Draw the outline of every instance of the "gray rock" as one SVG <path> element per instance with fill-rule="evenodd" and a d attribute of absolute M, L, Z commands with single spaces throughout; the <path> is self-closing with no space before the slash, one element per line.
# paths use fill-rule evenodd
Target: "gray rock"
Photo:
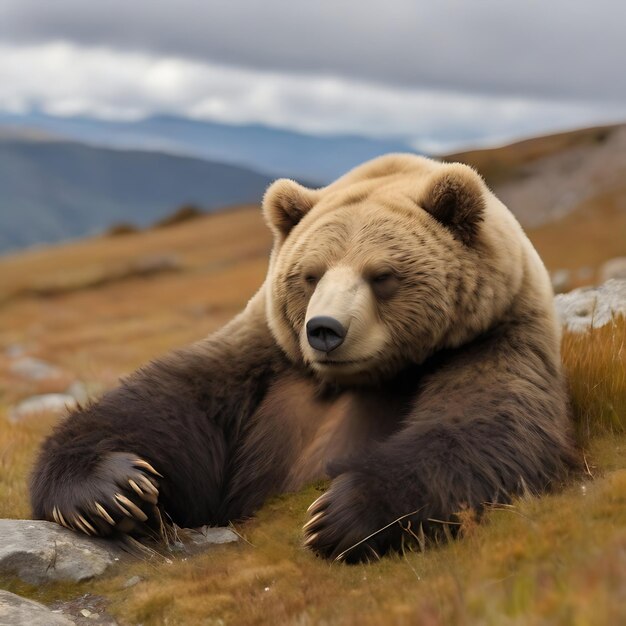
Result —
<path fill-rule="evenodd" d="M 127 589 L 132 587 L 140 583 L 143 579 L 139 576 L 135 575 L 126 580 L 122 586 L 122 588 Z"/>
<path fill-rule="evenodd" d="M 50 522 L 43 521 L 2 519 L 0 523 L 0 575 L 16 576 L 28 583 L 37 584 L 42 582 L 63 580 L 80 581 L 89 579 L 99 575 L 125 555 L 113 542 L 85 537 Z"/>
<path fill-rule="evenodd" d="M 24 355 L 26 351 L 23 345 L 19 344 L 10 344 L 5 350 L 5 354 L 8 358 L 12 359 L 20 357 Z"/>
<path fill-rule="evenodd" d="M 26 599 L 4 590 L 0 590 L 0 626 L 74 626 L 75 622 L 60 614 L 54 612 L 45 606 L 36 602 Z"/>
<path fill-rule="evenodd" d="M 189 541 L 195 545 L 202 546 L 212 544 L 220 544 L 238 542 L 240 537 L 228 527 L 214 527 L 204 526 L 194 529 L 183 529 Z"/>
<path fill-rule="evenodd" d="M 12 408 L 9 414 L 10 420 L 15 422 L 38 413 L 50 412 L 62 414 L 72 410 L 77 407 L 77 399 L 72 395 L 65 393 L 51 393 L 32 396 L 22 401 Z"/>
<path fill-rule="evenodd" d="M 8 366 L 11 372 L 27 379 L 34 380 L 44 380 L 60 376 L 62 372 L 59 368 L 46 362 L 31 356 L 21 356 Z"/>
<path fill-rule="evenodd" d="M 564 328 L 576 332 L 582 332 L 590 328 L 595 328 L 603 326 L 611 322 L 615 317 L 626 316 L 626 280 L 620 280 L 612 279 L 598 287 L 580 288 L 565 294 L 560 294 L 555 297 L 555 304 L 557 312 Z"/>
<path fill-rule="evenodd" d="M 626 280 L 626 257 L 616 257 L 604 263 L 600 270 L 600 278 L 603 282 L 614 279 Z"/>
<path fill-rule="evenodd" d="M 241 538 L 228 527 L 215 527 L 205 526 L 194 528 L 181 528 L 176 525 L 176 540 L 170 543 L 168 547 L 169 551 L 181 555 L 197 554 L 214 545 L 238 542 Z"/>

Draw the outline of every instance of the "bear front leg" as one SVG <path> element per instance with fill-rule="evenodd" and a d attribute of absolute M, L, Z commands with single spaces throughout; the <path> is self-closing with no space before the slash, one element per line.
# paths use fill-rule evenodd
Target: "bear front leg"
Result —
<path fill-rule="evenodd" d="M 182 526 L 225 523 L 222 513 L 225 485 L 228 481 L 229 463 L 249 420 L 265 393 L 269 383 L 284 366 L 284 360 L 265 323 L 262 291 L 250 304 L 247 310 L 214 335 L 186 349 L 173 352 L 139 370 L 96 402 L 78 409 L 59 425 L 43 445 L 31 478 L 31 500 L 34 517 L 53 521 L 88 534 L 106 535 L 117 532 L 138 534 L 148 531 L 162 531 L 163 523 L 172 522 Z"/>
<path fill-rule="evenodd" d="M 160 514 L 156 506 L 159 498 L 159 479 L 164 477 L 149 462 L 135 454 L 119 452 L 110 452 L 99 457 L 91 472 L 86 469 L 87 458 L 78 459 L 80 464 L 70 474 L 66 463 L 69 458 L 62 456 L 48 464 L 46 475 L 40 473 L 34 478 L 32 486 L 33 500 L 40 505 L 35 511 L 36 517 L 50 520 L 68 528 L 90 535 L 107 536 L 117 531 L 125 533 L 144 534 L 151 528 L 160 529 Z"/>
<path fill-rule="evenodd" d="M 487 503 L 508 502 L 514 496 L 525 492 L 540 493 L 580 465 L 572 439 L 565 386 L 552 341 L 543 331 L 533 334 L 533 327 L 514 324 L 446 356 L 431 373 L 415 383 L 416 393 L 413 409 L 404 417 L 404 426 L 383 442 L 376 443 L 358 458 L 349 459 L 338 468 L 337 476 L 327 491 L 310 507 L 311 518 L 305 527 L 305 544 L 321 556 L 353 562 L 379 556 L 392 549 L 400 548 L 404 540 L 424 542 L 425 537 L 454 535 L 459 526 L 459 512 L 471 508 L 478 514 Z"/>
<path fill-rule="evenodd" d="M 507 502 L 511 496 L 527 490 L 538 492 L 563 475 L 565 467 L 572 462 L 571 450 L 565 440 L 536 424 L 522 424 L 509 416 L 501 414 L 462 423 L 421 422 L 407 427 L 373 450 L 366 458 L 349 461 L 327 491 L 310 506 L 310 518 L 304 528 L 306 546 L 322 557 L 350 562 L 376 559 L 391 550 L 400 549 L 404 542 L 415 543 L 426 537 L 455 535 L 459 525 L 458 512 L 470 508 L 479 513 L 486 503 Z"/>
<path fill-rule="evenodd" d="M 61 423 L 43 445 L 31 479 L 31 499 L 34 517 L 56 522 L 84 533 L 105 536 L 116 532 L 138 534 L 163 533 L 163 522 L 173 521 L 181 526 L 215 522 L 227 453 L 230 421 L 225 415 L 221 424 L 209 405 L 201 400 L 189 383 L 191 371 L 186 368 L 174 368 L 168 359 L 151 365 L 93 404 L 77 410 Z M 234 420 L 239 417 L 234 411 L 229 417 Z M 189 363 L 194 370 L 200 365 Z M 160 371 L 165 366 L 167 377 Z M 205 389 L 210 396 L 210 384 Z"/>

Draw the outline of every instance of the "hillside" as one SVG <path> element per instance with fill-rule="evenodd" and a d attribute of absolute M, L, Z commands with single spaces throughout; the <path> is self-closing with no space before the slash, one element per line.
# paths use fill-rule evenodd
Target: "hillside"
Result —
<path fill-rule="evenodd" d="M 77 585 L 57 583 L 37 587 L 0 577 L 0 587 L 48 603 L 89 597 L 124 624 L 318 624 L 458 624 L 494 626 L 505 624 L 613 625 L 624 622 L 626 611 L 622 601 L 626 576 L 626 479 L 624 421 L 626 406 L 626 365 L 618 349 L 626 340 L 626 323 L 579 336 L 565 335 L 563 349 L 572 389 L 579 437 L 589 471 L 560 493 L 539 498 L 527 497 L 489 511 L 480 526 L 467 525 L 463 540 L 417 552 L 409 552 L 369 565 L 349 567 L 319 561 L 301 547 L 301 528 L 309 502 L 319 494 L 320 485 L 270 502 L 254 519 L 235 527 L 246 541 L 192 557 L 172 556 L 172 563 L 150 560 L 122 566 L 102 578 Z M 271 238 L 256 206 L 247 206 L 173 226 L 119 237 L 98 237 L 47 249 L 25 251 L 0 260 L 0 517 L 28 517 L 26 481 L 38 444 L 59 418 L 51 414 L 38 414 L 12 421 L 8 419 L 11 406 L 36 393 L 61 391 L 78 379 L 95 395 L 116 384 L 117 378 L 172 347 L 188 344 L 220 326 L 242 307 L 264 279 Z M 17 353 L 44 359 L 62 372 L 51 380 L 30 380 L 19 375 L 10 367 Z M 159 259 L 170 259 L 165 271 L 146 277 L 135 269 Z M 131 577 L 140 577 L 137 585 L 127 588 Z"/>
<path fill-rule="evenodd" d="M 3 125 L 0 115 L 0 253 L 38 243 L 50 243 L 101 232 L 117 222 L 130 222 L 144 227 L 184 203 L 194 203 L 209 210 L 235 204 L 258 201 L 274 175 L 258 173 L 275 169 L 277 173 L 307 172 L 301 179 L 312 182 L 320 175 L 319 164 L 328 169 L 321 179 L 332 178 L 359 162 L 390 150 L 407 150 L 404 144 L 354 137 L 315 137 L 260 127 L 239 127 L 163 117 L 134 122 L 99 122 L 82 118 L 59 119 L 43 116 L 28 117 L 28 121 L 42 126 Z M 560 249 L 561 234 L 555 228 L 590 231 L 586 244 L 582 232 L 574 235 L 587 250 L 580 254 L 596 266 L 605 257 L 623 255 L 626 238 L 626 125 L 581 130 L 535 138 L 506 146 L 449 155 L 443 158 L 471 163 L 537 239 L 540 248 L 553 269 L 565 268 L 590 273 L 578 260 L 576 251 Z M 62 140 L 54 132 L 64 132 L 101 143 L 133 145 L 159 145 L 162 149 L 192 151 L 221 159 L 254 163 L 258 170 L 161 152 L 110 149 Z M 597 225 L 607 219 L 614 225 L 612 230 Z"/>
<path fill-rule="evenodd" d="M 144 225 L 164 216 L 182 203 L 194 203 L 207 209 L 248 202 L 258 202 L 271 179 L 267 176 L 245 168 L 192 158 L 135 150 L 121 151 L 62 141 L 8 137 L 0 140 L 0 253 L 38 243 L 51 243 L 104 230 L 112 224 L 121 221 Z"/>
<path fill-rule="evenodd" d="M 39 113 L 19 115 L 0 112 L 0 126 L 16 129 L 32 129 L 80 142 L 126 149 L 145 149 L 184 155 L 238 165 L 277 176 L 286 176 L 321 183 L 327 183 L 361 162 L 385 153 L 412 151 L 410 145 L 398 138 L 377 138 L 340 134 L 315 135 L 256 124 L 229 124 L 163 115 L 150 117 L 135 121 L 113 121 L 82 117 L 56 117 Z"/>
<path fill-rule="evenodd" d="M 463 152 L 445 156 L 445 160 L 466 162 L 476 168 L 506 205 L 512 210 L 525 227 L 535 227 L 550 223 L 577 211 L 584 215 L 595 207 L 611 203 L 615 211 L 626 214 L 626 124 L 585 129 L 533 138 L 501 147 Z M 626 229 L 621 232 L 626 239 Z"/>

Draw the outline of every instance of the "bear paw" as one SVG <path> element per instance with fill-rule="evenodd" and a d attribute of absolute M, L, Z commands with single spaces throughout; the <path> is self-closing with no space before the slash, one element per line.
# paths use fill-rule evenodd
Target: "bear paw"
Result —
<path fill-rule="evenodd" d="M 336 478 L 329 489 L 310 506 L 308 511 L 311 517 L 304 527 L 305 540 L 304 545 L 319 555 L 330 559 L 352 563 L 371 560 L 377 560 L 392 547 L 394 536 L 397 532 L 381 512 L 381 503 L 376 501 L 368 491 L 366 482 L 355 473 L 345 473 Z"/>
<path fill-rule="evenodd" d="M 80 483 L 66 484 L 51 494 L 52 508 L 47 513 L 46 517 L 70 529 L 80 531 L 88 535 L 106 536 L 114 532 L 129 533 L 143 533 L 160 518 L 156 505 L 159 494 L 159 485 L 156 478 L 162 477 L 151 464 L 132 453 L 108 453 L 97 466 L 90 477 Z"/>

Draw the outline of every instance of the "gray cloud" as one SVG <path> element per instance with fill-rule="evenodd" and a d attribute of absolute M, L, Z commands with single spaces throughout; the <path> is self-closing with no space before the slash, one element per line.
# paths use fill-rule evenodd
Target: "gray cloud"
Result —
<path fill-rule="evenodd" d="M 449 89 L 477 93 L 490 93 L 529 98 L 563 98 L 601 102 L 626 103 L 626 82 L 622 79 L 625 45 L 626 5 L 618 0 L 562 0 L 513 2 L 508 0 L 452 1 L 387 0 L 383 2 L 356 0 L 252 0 L 155 2 L 151 0 L 109 0 L 105 3 L 65 0 L 43 3 L 39 0 L 4 0 L 0 6 L 0 40 L 21 44 L 63 40 L 85 45 L 99 45 L 258 69 L 333 75 L 407 88 Z"/>
<path fill-rule="evenodd" d="M 14 46 L 0 43 L 0 109 L 22 112 L 37 109 L 55 115 L 85 115 L 106 118 L 133 119 L 159 112 L 233 123 L 257 122 L 315 133 L 349 132 L 367 135 L 402 136 L 428 151 L 442 150 L 463 143 L 505 140 L 517 136 L 573 126 L 587 125 L 602 119 L 617 118 L 623 108 L 618 105 L 602 105 L 573 101 L 407 88 L 380 85 L 352 79 L 241 68 L 174 57 L 62 43 Z"/>
<path fill-rule="evenodd" d="M 316 133 L 350 132 L 367 135 L 400 135 L 429 151 L 446 150 L 470 143 L 491 143 L 561 129 L 626 119 L 626 81 L 621 79 L 626 46 L 622 32 L 626 19 L 626 5 L 616 2 L 479 0 L 468 1 L 368 0 L 254 0 L 153 2 L 146 0 L 110 0 L 106 3 L 64 0 L 44 4 L 38 0 L 3 0 L 0 4 L 0 111 L 26 112 L 35 108 L 55 115 L 78 115 L 130 119 L 161 112 L 233 123 L 255 122 Z"/>

